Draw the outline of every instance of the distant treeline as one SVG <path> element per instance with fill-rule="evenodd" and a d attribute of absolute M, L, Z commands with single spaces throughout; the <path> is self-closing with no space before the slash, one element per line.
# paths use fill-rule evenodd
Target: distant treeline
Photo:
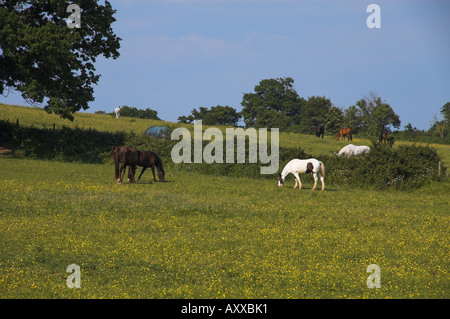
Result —
<path fill-rule="evenodd" d="M 330 99 L 324 96 L 310 96 L 306 98 L 300 96 L 294 88 L 294 80 L 289 77 L 284 78 L 268 79 L 261 80 L 254 88 L 254 92 L 244 93 L 241 104 L 242 109 L 239 113 L 234 107 L 217 105 L 210 108 L 202 107 L 192 109 L 191 114 L 177 117 L 179 123 L 191 123 L 196 120 L 203 120 L 204 125 L 236 125 L 240 124 L 246 127 L 264 128 L 279 128 L 280 130 L 305 134 L 314 134 L 314 127 L 318 125 L 324 125 L 326 135 L 335 135 L 340 128 L 347 127 L 351 128 L 355 136 L 369 138 L 378 138 L 382 132 L 391 132 L 395 129 L 399 129 L 401 123 L 400 118 L 388 103 L 372 92 L 352 105 L 344 109 L 333 105 Z M 404 127 L 404 131 L 399 130 L 395 131 L 395 135 L 409 140 L 417 140 L 441 143 L 450 143 L 449 125 L 450 119 L 450 101 L 441 107 L 440 113 L 443 119 L 439 119 L 438 114 L 434 115 L 429 130 L 423 131 L 416 129 L 409 123 Z"/>
<path fill-rule="evenodd" d="M 136 118 L 148 119 L 161 120 L 158 116 L 156 111 L 152 109 L 148 108 L 144 109 L 138 109 L 135 107 L 130 107 L 125 105 L 120 107 L 121 108 L 120 115 L 121 116 Z M 116 116 L 115 112 L 107 113 L 104 111 L 96 111 L 95 114 L 106 114 L 114 116 Z"/>

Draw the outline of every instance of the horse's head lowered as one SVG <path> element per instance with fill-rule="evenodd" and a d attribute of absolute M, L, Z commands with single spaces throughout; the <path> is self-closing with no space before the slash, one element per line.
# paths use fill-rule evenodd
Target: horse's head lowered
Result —
<path fill-rule="evenodd" d="M 158 176 L 160 181 L 164 182 L 165 180 L 165 173 L 163 169 L 161 168 L 162 169 L 158 170 Z"/>
<path fill-rule="evenodd" d="M 283 179 L 281 174 L 279 174 L 278 183 L 278 187 L 282 187 L 284 182 L 284 179 Z"/>
<path fill-rule="evenodd" d="M 156 159 L 156 165 L 158 172 L 158 177 L 160 181 L 164 182 L 165 180 L 165 173 L 164 171 L 162 162 L 160 158 L 155 155 Z"/>

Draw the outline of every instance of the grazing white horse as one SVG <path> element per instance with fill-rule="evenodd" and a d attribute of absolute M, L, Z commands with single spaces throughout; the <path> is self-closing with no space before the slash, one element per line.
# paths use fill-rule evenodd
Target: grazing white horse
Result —
<path fill-rule="evenodd" d="M 116 119 L 119 119 L 120 115 L 121 108 L 119 107 L 118 107 L 115 109 Z"/>
<path fill-rule="evenodd" d="M 356 146 L 352 144 L 348 144 L 348 145 L 342 148 L 339 152 L 340 153 L 334 153 L 338 156 L 342 156 L 343 155 L 347 156 L 347 157 L 360 155 L 365 154 L 370 152 L 370 148 L 367 146 Z"/>
<path fill-rule="evenodd" d="M 313 173 L 314 183 L 312 190 L 316 189 L 317 180 L 320 179 L 322 186 L 323 191 L 325 187 L 324 179 L 325 171 L 325 167 L 323 163 L 313 158 L 309 159 L 294 159 L 287 163 L 279 177 L 278 182 L 278 187 L 282 187 L 286 176 L 291 172 L 295 177 L 295 183 L 294 188 L 298 186 L 300 190 L 302 188 L 302 184 L 298 174 L 301 173 Z"/>

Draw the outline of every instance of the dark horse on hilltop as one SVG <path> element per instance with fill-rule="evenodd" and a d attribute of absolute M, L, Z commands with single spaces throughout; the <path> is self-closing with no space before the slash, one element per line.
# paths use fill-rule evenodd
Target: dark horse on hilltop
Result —
<path fill-rule="evenodd" d="M 324 125 L 316 125 L 314 128 L 315 133 L 316 137 L 318 137 L 322 136 L 323 139 L 324 137 Z"/>
<path fill-rule="evenodd" d="M 379 143 L 385 142 L 386 144 L 388 136 L 388 132 L 383 130 L 384 131 L 381 131 L 379 138 Z"/>
<path fill-rule="evenodd" d="M 121 146 L 115 149 L 113 153 L 114 160 L 115 164 L 115 176 L 118 183 L 122 183 L 123 176 L 125 172 L 127 166 L 129 166 L 128 181 L 130 182 L 134 182 L 134 178 L 137 165 L 142 166 L 143 168 L 138 178 L 138 181 L 148 166 L 152 168 L 153 177 L 154 181 L 156 181 L 154 169 L 156 167 L 158 171 L 158 176 L 161 181 L 165 181 L 165 175 L 162 162 L 156 153 L 149 151 L 140 151 L 131 147 Z"/>

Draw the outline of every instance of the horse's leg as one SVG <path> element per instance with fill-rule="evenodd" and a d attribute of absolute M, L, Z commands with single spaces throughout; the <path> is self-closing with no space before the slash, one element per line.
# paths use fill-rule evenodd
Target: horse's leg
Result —
<path fill-rule="evenodd" d="M 131 182 L 132 180 L 132 168 L 133 167 L 129 166 L 128 175 L 128 182 Z"/>
<path fill-rule="evenodd" d="M 130 164 L 128 172 L 128 182 L 130 182 L 130 184 L 133 180 L 133 176 L 132 167 Z"/>
<path fill-rule="evenodd" d="M 318 178 L 316 173 L 313 173 L 314 183 L 312 190 L 315 190 L 317 183 Z"/>
<path fill-rule="evenodd" d="M 155 177 L 155 170 L 154 172 L 155 167 L 153 164 L 151 167 L 153 176 L 153 180 L 156 181 L 157 181 Z"/>
<path fill-rule="evenodd" d="M 118 184 L 122 183 L 122 176 L 123 164 L 120 164 L 119 172 L 118 183 Z"/>
<path fill-rule="evenodd" d="M 136 169 L 136 165 L 131 165 L 133 166 L 130 166 L 131 175 L 131 179 L 130 182 L 135 182 L 135 175 Z"/>
<path fill-rule="evenodd" d="M 120 171 L 119 184 L 122 183 L 123 179 L 123 176 L 126 170 L 126 165 L 124 164 L 122 164 L 120 168 Z"/>
<path fill-rule="evenodd" d="M 302 188 L 302 184 L 300 179 L 298 173 L 294 173 L 295 179 L 296 179 L 294 188 L 296 188 L 297 184 L 298 181 L 298 188 L 300 189 Z"/>
<path fill-rule="evenodd" d="M 120 167 L 119 165 L 118 171 L 117 184 L 120 184 L 121 182 L 121 174 L 122 166 L 119 162 Z"/>
<path fill-rule="evenodd" d="M 123 182 L 123 178 L 126 172 L 126 167 L 128 166 L 124 165 L 121 177 L 121 182 Z"/>
<path fill-rule="evenodd" d="M 320 174 L 319 172 L 320 179 L 322 186 L 322 190 L 321 188 L 322 192 L 325 188 L 324 177 L 320 175 Z"/>
<path fill-rule="evenodd" d="M 143 168 L 138 178 L 138 180 L 139 182 L 142 175 L 143 174 L 147 167 L 143 167 Z"/>

